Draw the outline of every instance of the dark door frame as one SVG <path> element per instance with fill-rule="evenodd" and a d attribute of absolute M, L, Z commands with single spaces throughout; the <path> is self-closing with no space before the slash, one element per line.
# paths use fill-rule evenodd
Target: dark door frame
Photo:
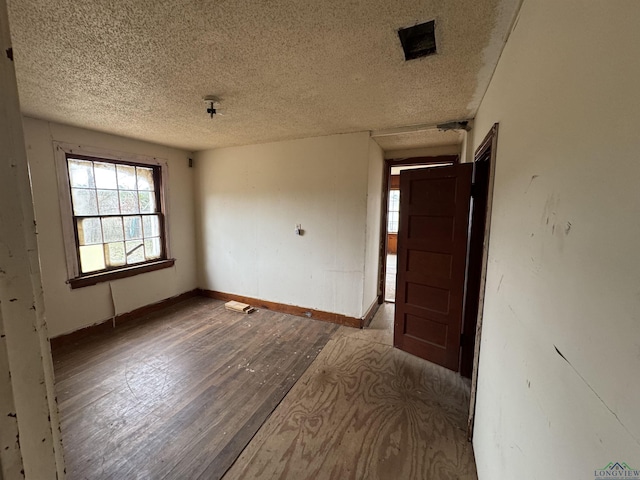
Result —
<path fill-rule="evenodd" d="M 464 307 L 459 365 L 460 365 L 460 374 L 465 377 L 471 379 L 473 372 L 475 349 L 476 326 L 481 293 L 480 286 L 482 279 L 482 270 L 484 238 L 487 220 L 487 210 L 489 179 L 491 168 L 491 149 L 484 147 L 480 155 L 475 156 L 473 164 L 473 172 L 469 230 L 467 241 L 467 257 L 466 262 L 465 285 Z"/>
<path fill-rule="evenodd" d="M 387 238 L 388 206 L 388 201 L 390 186 L 391 168 L 394 166 L 406 166 L 440 164 L 442 163 L 455 164 L 459 163 L 460 155 L 442 155 L 440 156 L 418 157 L 394 159 L 385 159 L 385 169 L 383 179 L 381 235 L 381 239 L 379 253 L 379 264 L 381 267 L 379 270 L 379 280 L 378 291 L 382 293 L 378 297 L 378 303 L 381 304 L 385 302 L 386 286 L 386 272 Z"/>
<path fill-rule="evenodd" d="M 476 295 L 475 316 L 471 310 L 470 315 L 475 317 L 475 332 L 473 356 L 469 415 L 467 429 L 468 440 L 472 441 L 475 417 L 479 362 L 486 280 L 487 267 L 490 236 L 490 230 L 495 176 L 497 145 L 499 124 L 495 122 L 474 154 L 474 162 L 488 162 L 486 170 L 486 186 L 484 212 L 484 218 L 482 222 L 482 235 L 477 234 L 482 240 L 482 250 L 477 252 L 475 271 L 469 274 L 477 276 L 477 290 L 469 294 Z"/>

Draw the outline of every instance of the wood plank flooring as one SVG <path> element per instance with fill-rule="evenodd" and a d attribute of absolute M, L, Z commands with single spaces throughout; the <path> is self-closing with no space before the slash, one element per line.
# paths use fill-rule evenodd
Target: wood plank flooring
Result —
<path fill-rule="evenodd" d="M 452 479 L 477 479 L 472 447 L 466 440 L 466 424 L 469 399 L 469 382 L 452 372 L 391 347 L 393 306 L 388 304 L 380 309 L 369 330 L 359 331 L 342 327 L 332 338 L 310 367 L 273 413 L 225 476 L 223 480 L 252 479 L 374 480 L 409 479 L 447 480 Z"/>
<path fill-rule="evenodd" d="M 305 319 L 263 310 L 249 316 L 227 312 L 220 301 L 196 297 L 141 321 L 133 321 L 109 333 L 91 337 L 53 351 L 68 480 L 87 479 L 218 479 L 224 474 L 269 415 L 315 358 L 338 327 L 332 324 Z"/>

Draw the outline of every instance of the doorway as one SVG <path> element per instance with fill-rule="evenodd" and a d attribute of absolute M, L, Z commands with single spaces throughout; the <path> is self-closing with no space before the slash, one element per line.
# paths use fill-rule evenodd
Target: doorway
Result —
<path fill-rule="evenodd" d="M 452 165 L 458 157 L 452 156 L 445 157 L 425 157 L 401 160 L 387 160 L 387 188 L 385 188 L 386 198 L 386 220 L 381 223 L 387 229 L 383 233 L 385 238 L 384 255 L 383 261 L 384 267 L 384 275 L 383 296 L 384 302 L 395 303 L 396 299 L 397 271 L 397 261 L 398 231 L 400 216 L 400 175 L 402 171 L 407 170 L 421 169 Z M 416 163 L 422 161 L 426 163 Z"/>
<path fill-rule="evenodd" d="M 394 334 L 394 346 L 471 378 L 475 384 L 479 340 L 491 201 L 491 186 L 493 175 L 497 129 L 495 124 L 477 151 L 473 163 L 460 164 L 457 156 L 416 158 L 386 161 L 387 171 L 385 189 L 384 235 L 383 290 L 385 300 L 391 299 L 387 278 L 396 275 Z M 392 243 L 389 237 L 392 213 L 391 207 L 398 196 L 398 224 L 395 263 L 390 261 Z M 392 179 L 392 169 L 399 170 L 399 179 Z"/>

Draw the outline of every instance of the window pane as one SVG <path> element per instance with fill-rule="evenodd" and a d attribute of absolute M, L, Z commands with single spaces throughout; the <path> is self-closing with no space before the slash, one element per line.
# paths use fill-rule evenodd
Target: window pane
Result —
<path fill-rule="evenodd" d="M 126 264 L 125 247 L 124 242 L 117 242 L 115 243 L 108 243 L 104 245 L 105 256 L 108 267 L 122 266 Z"/>
<path fill-rule="evenodd" d="M 164 243 L 161 226 L 161 206 L 158 201 L 158 195 L 155 174 L 159 173 L 158 167 L 150 167 L 113 163 L 109 160 L 95 159 L 83 159 L 68 157 L 67 162 L 74 218 L 76 223 L 77 245 L 80 263 L 79 269 L 82 274 L 88 274 L 162 258 Z"/>
<path fill-rule="evenodd" d="M 77 223 L 78 237 L 80 245 L 102 244 L 102 231 L 100 218 L 86 218 L 84 219 L 78 219 Z"/>
<path fill-rule="evenodd" d="M 95 188 L 95 184 L 93 172 L 93 162 L 89 161 L 81 160 L 68 159 L 69 176 L 70 184 L 73 187 Z"/>
<path fill-rule="evenodd" d="M 105 263 L 102 245 L 93 245 L 89 246 L 79 246 L 80 260 L 80 266 L 82 273 L 87 273 L 105 269 Z"/>
<path fill-rule="evenodd" d="M 101 215 L 118 214 L 120 213 L 118 192 L 114 190 L 98 190 L 97 192 L 99 212 Z"/>
<path fill-rule="evenodd" d="M 100 189 L 117 189 L 116 172 L 116 168 L 115 164 L 96 162 L 94 162 L 94 166 L 95 178 L 96 187 Z"/>
<path fill-rule="evenodd" d="M 399 203 L 400 191 L 398 190 L 392 190 L 390 191 L 389 200 L 389 211 L 395 211 L 395 212 L 399 211 Z"/>
<path fill-rule="evenodd" d="M 156 213 L 156 201 L 155 192 L 143 191 L 138 192 L 140 207 L 140 213 Z"/>
<path fill-rule="evenodd" d="M 161 246 L 159 238 L 155 237 L 156 238 L 149 238 L 144 240 L 145 255 L 147 260 L 158 259 L 161 255 Z"/>
<path fill-rule="evenodd" d="M 156 237 L 160 235 L 160 227 L 159 220 L 158 216 L 154 216 L 148 215 L 150 216 L 144 216 L 143 218 L 144 238 L 152 237 Z"/>
<path fill-rule="evenodd" d="M 119 191 L 121 213 L 128 214 L 139 213 L 138 202 L 138 197 L 137 192 L 133 191 Z"/>
<path fill-rule="evenodd" d="M 126 254 L 126 258 L 127 264 L 139 263 L 145 261 L 144 250 L 143 244 L 142 240 L 134 240 L 125 242 Z"/>
<path fill-rule="evenodd" d="M 96 194 L 94 190 L 72 188 L 72 199 L 74 214 L 79 216 L 90 215 L 98 215 L 98 208 L 96 198 Z"/>
<path fill-rule="evenodd" d="M 102 221 L 103 234 L 105 243 L 123 241 L 124 239 L 123 225 L 121 217 L 110 217 L 108 218 L 103 218 Z"/>
<path fill-rule="evenodd" d="M 388 232 L 391 233 L 398 233 L 399 213 L 397 212 L 389 212 L 388 219 Z"/>
<path fill-rule="evenodd" d="M 126 240 L 141 239 L 142 237 L 142 226 L 141 217 L 137 216 L 133 217 L 124 217 L 124 231 Z"/>
<path fill-rule="evenodd" d="M 138 190 L 150 191 L 154 191 L 153 168 L 136 167 L 137 173 L 137 182 Z"/>
<path fill-rule="evenodd" d="M 124 190 L 136 190 L 136 176 L 135 167 L 126 165 L 116 165 L 117 173 L 117 180 L 118 188 Z"/>

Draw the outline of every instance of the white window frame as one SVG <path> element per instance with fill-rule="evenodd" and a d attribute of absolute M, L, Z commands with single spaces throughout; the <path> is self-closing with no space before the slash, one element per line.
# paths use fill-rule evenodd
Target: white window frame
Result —
<path fill-rule="evenodd" d="M 79 287 L 91 285 L 113 279 L 115 272 L 128 272 L 128 276 L 150 271 L 150 266 L 154 266 L 162 268 L 172 266 L 174 262 L 170 252 L 168 201 L 168 165 L 166 160 L 147 156 L 113 151 L 100 148 L 54 141 L 53 143 L 55 159 L 63 236 L 68 276 L 67 283 L 83 278 L 92 279 L 85 285 L 79 285 Z M 67 159 L 67 155 L 73 154 L 100 159 L 160 167 L 160 175 L 161 179 L 159 188 L 160 198 L 160 210 L 164 218 L 163 225 L 163 237 L 165 254 L 166 258 L 160 259 L 156 262 L 125 266 L 121 268 L 110 270 L 105 272 L 82 274 L 78 262 L 78 246 L 76 242 L 75 228 Z"/>

